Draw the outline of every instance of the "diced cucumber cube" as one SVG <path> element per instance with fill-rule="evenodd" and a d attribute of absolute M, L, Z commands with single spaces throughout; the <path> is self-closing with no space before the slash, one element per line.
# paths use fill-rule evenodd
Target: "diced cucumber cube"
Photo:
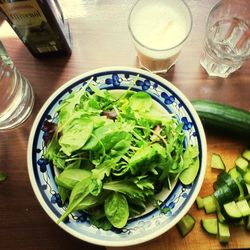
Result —
<path fill-rule="evenodd" d="M 250 150 L 245 150 L 242 154 L 242 155 L 246 160 L 250 161 Z"/>
<path fill-rule="evenodd" d="M 244 172 L 246 171 L 249 164 L 249 162 L 245 159 L 242 157 L 238 157 L 235 162 L 235 164 L 237 168 L 238 169 L 243 171 Z"/>
<path fill-rule="evenodd" d="M 232 201 L 232 202 L 227 203 L 223 205 L 225 211 L 228 216 L 232 218 L 241 218 L 242 216 L 242 215 L 238 207 L 235 202 L 236 201 Z"/>
<path fill-rule="evenodd" d="M 225 170 L 225 165 L 220 155 L 218 154 L 214 154 L 216 153 L 212 154 L 211 163 L 211 167 L 216 169 Z"/>
<path fill-rule="evenodd" d="M 204 208 L 204 205 L 203 198 L 199 196 L 197 196 L 196 201 L 196 202 L 198 209 L 200 209 Z"/>
<path fill-rule="evenodd" d="M 224 223 L 226 223 L 226 219 L 223 214 L 222 214 L 220 210 L 218 210 L 217 213 L 217 217 L 219 222 Z"/>
<path fill-rule="evenodd" d="M 236 204 L 242 215 L 242 216 L 246 216 L 250 215 L 250 208 L 248 204 L 247 200 L 243 199 L 245 200 L 241 200 L 237 202 L 236 203 Z"/>
<path fill-rule="evenodd" d="M 201 224 L 204 230 L 210 234 L 215 235 L 217 235 L 218 231 L 218 222 L 217 218 L 206 218 L 208 219 L 203 219 L 201 220 Z"/>
<path fill-rule="evenodd" d="M 192 230 L 194 226 L 196 221 L 195 220 L 189 213 L 185 215 L 177 224 L 177 226 L 180 232 L 183 237 L 187 235 Z"/>
<path fill-rule="evenodd" d="M 218 222 L 218 235 L 220 243 L 228 243 L 230 238 L 230 233 L 228 224 L 225 224 Z"/>
<path fill-rule="evenodd" d="M 245 226 L 248 231 L 250 231 L 250 215 L 248 216 L 247 217 L 245 222 Z"/>
<path fill-rule="evenodd" d="M 248 171 L 244 174 L 244 178 L 243 176 L 245 182 L 248 184 L 250 184 L 250 171 Z"/>
<path fill-rule="evenodd" d="M 204 197 L 203 200 L 204 208 L 207 214 L 208 213 L 213 213 L 217 211 L 217 203 L 215 197 L 213 195 L 209 196 L 211 195 Z"/>

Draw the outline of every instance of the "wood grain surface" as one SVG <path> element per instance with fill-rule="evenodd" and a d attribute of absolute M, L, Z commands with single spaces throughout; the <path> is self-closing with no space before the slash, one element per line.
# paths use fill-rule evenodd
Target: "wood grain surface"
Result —
<path fill-rule="evenodd" d="M 0 185 L 0 249 L 8 250 L 17 249 L 99 249 L 104 248 L 80 241 L 62 230 L 47 216 L 37 200 L 32 190 L 27 171 L 27 143 L 31 127 L 36 115 L 49 96 L 59 87 L 72 78 L 80 74 L 96 68 L 110 66 L 128 66 L 137 67 L 136 53 L 127 28 L 127 17 L 130 9 L 135 0 L 109 0 L 101 1 L 75 0 L 69 1 L 63 0 L 61 5 L 68 6 L 70 27 L 72 35 L 73 49 L 71 57 L 48 58 L 41 60 L 37 59 L 32 56 L 8 25 L 4 21 L 0 27 L 0 37 L 17 67 L 30 81 L 35 93 L 35 107 L 29 119 L 21 126 L 13 130 L 0 133 L 0 171 L 8 172 L 8 180 Z M 199 60 L 203 42 L 206 17 L 210 9 L 217 1 L 213 0 L 186 0 L 193 14 L 194 24 L 191 34 L 175 66 L 167 73 L 161 76 L 174 83 L 190 100 L 201 98 L 205 98 L 236 106 L 246 110 L 250 110 L 250 61 L 246 62 L 243 67 L 226 79 L 208 77 L 199 64 Z M 250 234 L 240 227 L 231 229 L 232 237 L 229 244 L 225 246 L 219 244 L 217 239 L 204 233 L 199 224 L 199 219 L 205 215 L 203 211 L 198 211 L 194 205 L 189 212 L 198 220 L 194 230 L 183 240 L 175 227 L 160 237 L 144 244 L 127 248 L 119 248 L 120 250 L 131 249 L 137 250 L 146 249 L 152 250 L 181 249 L 217 249 L 228 248 L 235 249 L 250 248 Z M 206 130 L 208 149 L 208 164 L 206 176 L 200 194 L 204 195 L 211 194 L 212 184 L 216 177 L 216 171 L 212 171 L 209 166 L 212 152 L 220 153 L 225 161 L 228 168 L 232 166 L 235 158 L 243 149 L 249 145 L 249 138 L 238 138 L 233 134 L 225 134 Z M 72 11 L 75 7 L 77 15 Z"/>

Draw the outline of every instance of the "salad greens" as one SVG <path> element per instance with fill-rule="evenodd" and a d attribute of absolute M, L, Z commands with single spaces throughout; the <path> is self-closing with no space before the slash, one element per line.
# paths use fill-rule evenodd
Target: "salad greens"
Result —
<path fill-rule="evenodd" d="M 7 174 L 3 172 L 0 171 L 0 183 L 5 181 L 7 178 Z"/>
<path fill-rule="evenodd" d="M 178 123 L 174 116 L 165 112 L 161 112 L 153 101 L 150 95 L 145 92 L 134 92 L 130 90 L 120 92 L 101 90 L 89 82 L 81 90 L 71 93 L 68 98 L 62 101 L 56 111 L 55 131 L 45 150 L 44 159 L 52 163 L 59 173 L 55 178 L 62 201 L 68 204 L 65 212 L 57 222 L 61 223 L 70 214 L 75 211 L 80 211 L 87 213 L 91 222 L 96 226 L 108 230 L 112 228 L 123 228 L 129 219 L 144 212 L 148 204 L 157 203 L 156 195 L 164 188 L 171 189 L 171 182 L 182 176 L 183 182 L 187 185 L 191 183 L 196 176 L 199 165 L 198 150 L 196 146 L 186 145 L 185 136 L 182 130 L 183 124 Z M 195 174 L 189 173 L 189 168 L 195 169 Z M 183 175 L 184 171 L 188 172 L 188 178 Z"/>

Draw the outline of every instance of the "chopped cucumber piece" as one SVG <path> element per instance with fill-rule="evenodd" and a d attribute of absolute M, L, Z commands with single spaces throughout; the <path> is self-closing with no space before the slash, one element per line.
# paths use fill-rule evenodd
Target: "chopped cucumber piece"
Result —
<path fill-rule="evenodd" d="M 218 236 L 220 243 L 228 243 L 230 238 L 230 233 L 228 224 L 225 224 L 218 222 Z"/>
<path fill-rule="evenodd" d="M 212 155 L 211 162 L 211 167 L 216 169 L 225 170 L 225 165 L 220 155 L 218 154 L 213 153 Z"/>
<path fill-rule="evenodd" d="M 234 225 L 237 226 L 243 226 L 244 225 L 244 221 L 243 218 L 238 221 L 234 222 Z"/>
<path fill-rule="evenodd" d="M 197 196 L 196 201 L 196 202 L 198 209 L 200 209 L 204 208 L 204 205 L 203 198 L 199 196 Z"/>
<path fill-rule="evenodd" d="M 237 184 L 231 176 L 230 174 L 224 171 L 222 172 L 221 172 L 217 178 L 217 180 L 219 187 L 223 185 L 224 184 L 226 184 L 229 188 L 232 193 L 232 194 L 235 200 L 240 194 L 240 191 Z"/>
<path fill-rule="evenodd" d="M 242 215 L 238 207 L 235 202 L 236 201 L 232 201 L 230 202 L 223 205 L 223 206 L 226 213 L 229 217 L 234 219 L 235 218 L 237 219 L 242 217 Z"/>
<path fill-rule="evenodd" d="M 217 212 L 217 217 L 219 222 L 224 223 L 226 223 L 227 222 L 225 217 L 224 216 L 219 209 Z"/>
<path fill-rule="evenodd" d="M 228 173 L 230 174 L 230 175 L 234 180 L 238 186 L 239 190 L 240 190 L 240 194 L 238 199 L 243 199 L 244 197 L 244 192 L 242 187 L 240 183 L 239 184 L 238 176 L 240 176 L 240 174 L 237 170 L 236 167 L 234 167 L 230 169 Z"/>
<path fill-rule="evenodd" d="M 217 211 L 217 203 L 215 197 L 213 195 L 209 196 L 211 195 L 204 197 L 203 200 L 204 208 L 207 214 L 208 213 L 213 213 Z"/>
<path fill-rule="evenodd" d="M 242 157 L 238 157 L 235 162 L 235 164 L 240 173 L 244 172 L 246 171 L 249 164 L 249 162 L 245 159 Z"/>
<path fill-rule="evenodd" d="M 208 219 L 203 219 L 201 220 L 201 224 L 204 230 L 210 234 L 215 235 L 217 235 L 218 231 L 218 222 L 217 218 L 206 218 Z"/>
<path fill-rule="evenodd" d="M 184 237 L 190 232 L 191 232 L 194 226 L 196 221 L 195 220 L 189 213 L 185 215 L 177 224 L 177 226 L 182 236 Z"/>
<path fill-rule="evenodd" d="M 247 217 L 245 223 L 246 230 L 250 231 L 250 215 L 248 216 Z"/>
<path fill-rule="evenodd" d="M 244 174 L 244 178 L 243 176 L 245 182 L 248 184 L 250 184 L 250 171 L 248 171 Z"/>
<path fill-rule="evenodd" d="M 220 206 L 222 206 L 226 203 L 230 202 L 234 200 L 234 197 L 229 187 L 225 184 L 222 186 L 214 192 L 214 196 L 218 202 Z"/>
<path fill-rule="evenodd" d="M 236 204 L 239 210 L 242 215 L 242 216 L 246 216 L 250 215 L 250 208 L 246 199 L 242 200 L 241 200 L 237 202 L 236 203 Z"/>
<path fill-rule="evenodd" d="M 242 188 L 244 195 L 244 196 L 247 195 L 248 195 L 248 190 L 245 182 L 242 176 L 240 174 L 237 178 L 238 181 Z M 244 198 L 243 196 L 242 198 L 240 199 Z"/>
<path fill-rule="evenodd" d="M 242 154 L 242 155 L 246 160 L 250 161 L 250 150 L 245 150 Z"/>
<path fill-rule="evenodd" d="M 250 197 L 250 184 L 246 183 L 245 183 L 247 190 L 248 194 L 246 195 L 245 196 L 246 199 L 249 199 Z"/>

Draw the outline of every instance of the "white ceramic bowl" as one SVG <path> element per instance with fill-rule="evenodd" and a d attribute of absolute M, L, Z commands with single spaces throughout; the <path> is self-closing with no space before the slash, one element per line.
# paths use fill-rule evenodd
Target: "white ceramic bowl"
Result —
<path fill-rule="evenodd" d="M 71 92 L 79 89 L 92 77 L 99 88 L 112 90 L 121 89 L 127 89 L 131 80 L 135 77 L 140 77 L 132 90 L 137 91 L 145 91 L 151 95 L 155 101 L 159 103 L 168 112 L 173 113 L 179 122 L 184 122 L 183 130 L 186 136 L 186 140 L 193 145 L 198 145 L 200 163 L 198 175 L 192 184 L 188 186 L 184 186 L 179 180 L 172 190 L 164 197 L 164 201 L 162 206 L 171 209 L 166 215 L 157 209 L 151 210 L 136 218 L 129 220 L 127 225 L 119 231 L 115 230 L 105 231 L 90 224 L 88 217 L 84 218 L 75 212 L 71 214 L 68 221 L 60 223 L 59 226 L 72 235 L 84 241 L 98 245 L 107 246 L 127 246 L 142 243 L 150 240 L 166 232 L 176 224 L 188 211 L 194 202 L 201 188 L 205 174 L 207 155 L 206 141 L 204 131 L 198 115 L 189 101 L 174 85 L 162 78 L 156 75 L 140 69 L 123 67 L 112 67 L 98 69 L 78 76 L 66 83 L 51 95 L 41 109 L 34 122 L 29 139 L 27 156 L 29 177 L 36 196 L 39 202 L 51 219 L 56 222 L 61 215 L 66 210 L 66 205 L 62 204 L 54 178 L 55 174 L 53 167 L 48 164 L 42 167 L 36 162 L 42 157 L 45 147 L 44 138 L 44 132 L 42 126 L 44 121 L 53 117 L 56 108 L 61 100 L 65 99 Z"/>

